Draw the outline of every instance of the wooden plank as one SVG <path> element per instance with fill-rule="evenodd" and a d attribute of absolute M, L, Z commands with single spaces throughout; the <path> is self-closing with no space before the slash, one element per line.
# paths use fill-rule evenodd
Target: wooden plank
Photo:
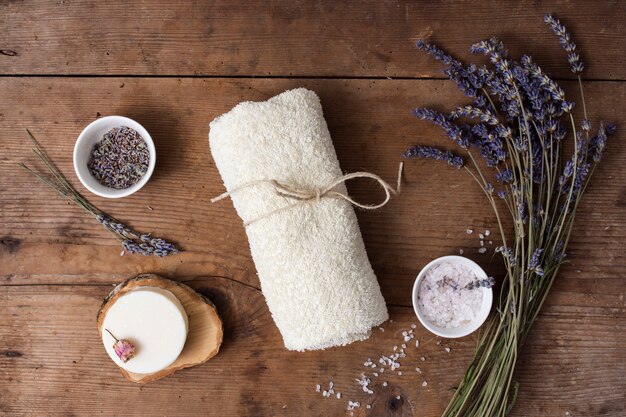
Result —
<path fill-rule="evenodd" d="M 350 415 L 346 410 L 347 400 L 360 401 L 363 406 L 354 413 L 358 416 L 439 416 L 471 356 L 477 335 L 459 340 L 437 340 L 419 325 L 415 331 L 422 345 L 417 350 L 411 342 L 401 366 L 402 376 L 384 373 L 375 378 L 362 362 L 393 353 L 392 347 L 403 343 L 401 332 L 416 321 L 411 308 L 391 307 L 392 323 L 386 323 L 384 332 L 375 330 L 370 340 L 321 352 L 296 353 L 283 350 L 279 333 L 272 322 L 259 291 L 221 278 L 199 278 L 186 282 L 214 301 L 224 321 L 225 341 L 218 356 L 206 363 L 144 386 L 128 383 L 107 356 L 98 337 L 95 317 L 102 299 L 110 290 L 110 286 L 0 286 L 0 375 L 0 414 L 14 416 L 47 415 L 111 415 L 140 416 L 149 415 L 282 416 L 305 415 L 309 416 Z M 559 307 L 547 307 L 526 347 L 516 379 L 521 385 L 519 403 L 512 416 L 546 416 L 581 415 L 619 417 L 624 415 L 624 366 L 625 348 L 623 307 L 619 316 L 593 315 L 593 307 L 581 306 L 574 312 L 562 312 Z M 314 390 L 316 383 L 326 387 L 331 380 L 343 398 L 324 398 Z M 371 378 L 374 395 L 366 395 L 354 380 L 365 370 Z M 443 347 L 452 347 L 448 354 Z"/>
<path fill-rule="evenodd" d="M 211 205 L 209 199 L 224 190 L 208 149 L 208 122 L 241 100 L 266 98 L 285 89 L 305 85 L 319 92 L 342 168 L 347 172 L 367 170 L 393 182 L 402 151 L 414 142 L 449 145 L 438 129 L 409 115 L 409 109 L 420 104 L 444 108 L 461 99 L 451 82 L 435 80 L 408 81 L 372 80 L 252 80 L 198 79 L 0 78 L 4 99 L 1 104 L 0 156 L 0 280 L 6 285 L 115 283 L 138 273 L 153 272 L 169 277 L 222 276 L 259 287 L 243 227 L 229 201 Z M 491 249 L 498 245 L 495 220 L 481 194 L 467 174 L 426 161 L 406 161 L 404 193 L 377 212 L 357 212 L 368 252 L 389 304 L 410 306 L 411 285 L 419 269 L 434 257 L 457 253 L 461 249 L 495 275 L 502 270 Z M 162 260 L 138 256 L 119 257 L 121 247 L 105 230 L 75 207 L 69 205 L 11 162 L 20 161 L 34 162 L 23 129 L 29 126 L 68 178 L 82 190 L 72 170 L 72 150 L 76 136 L 98 114 L 124 114 L 139 120 L 152 134 L 157 144 L 158 160 L 154 177 L 140 193 L 120 200 L 107 200 L 88 195 L 96 205 L 142 231 L 151 231 L 179 243 L 186 252 Z M 608 146 L 606 156 L 580 209 L 578 225 L 571 242 L 571 263 L 562 268 L 562 276 L 570 279 L 561 289 L 575 293 L 563 300 L 574 308 L 584 304 L 601 309 L 620 307 L 625 264 L 626 220 L 624 193 L 626 178 L 619 173 L 626 162 L 626 149 L 617 145 L 621 134 Z M 626 84 L 613 82 L 595 82 L 587 85 L 588 109 L 606 120 L 625 120 L 624 100 Z M 369 203 L 379 198 L 379 191 L 366 181 L 347 184 L 352 195 Z M 486 255 L 478 255 L 478 234 L 466 235 L 468 226 L 477 230 L 492 229 L 493 244 Z"/>
<path fill-rule="evenodd" d="M 460 57 L 467 58 L 469 44 L 496 35 L 502 37 L 515 56 L 528 51 L 550 72 L 562 77 L 572 77 L 564 63 L 564 54 L 541 20 L 546 12 L 557 13 L 571 30 L 588 67 L 587 77 L 595 79 L 626 79 L 624 62 L 626 31 L 626 2 L 557 1 L 549 2 L 505 0 L 437 2 L 425 1 L 340 1 L 312 2 L 304 0 L 267 2 L 254 0 L 238 3 L 222 0 L 212 2 L 132 1 L 30 1 L 0 3 L 0 49 L 5 51 L 0 57 L 0 72 L 4 74 L 104 74 L 260 76 L 425 77 L 440 76 L 440 65 L 414 49 L 416 38 L 432 38 Z"/>

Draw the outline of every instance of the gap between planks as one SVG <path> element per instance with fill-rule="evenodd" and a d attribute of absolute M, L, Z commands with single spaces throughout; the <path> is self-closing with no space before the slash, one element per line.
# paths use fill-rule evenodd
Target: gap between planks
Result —
<path fill-rule="evenodd" d="M 279 80 L 292 79 L 331 80 L 402 80 L 406 81 L 433 80 L 450 80 L 446 77 L 430 76 L 405 77 L 373 76 L 354 76 L 342 75 L 332 76 L 298 75 L 223 75 L 197 74 L 187 74 L 183 75 L 171 74 L 67 74 L 40 73 L 42 74 L 0 74 L 0 78 L 135 78 L 158 79 L 162 78 L 185 79 L 275 79 Z M 626 79 L 584 78 L 583 77 L 582 82 L 614 82 L 619 83 L 626 82 Z M 561 77 L 552 79 L 559 82 L 577 81 L 577 78 Z"/>

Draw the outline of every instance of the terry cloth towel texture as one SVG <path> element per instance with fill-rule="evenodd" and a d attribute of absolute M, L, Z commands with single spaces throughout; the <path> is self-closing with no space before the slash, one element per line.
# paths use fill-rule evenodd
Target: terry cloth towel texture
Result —
<path fill-rule="evenodd" d="M 254 221 L 246 227 L 250 247 L 264 295 L 274 320 L 280 331 L 287 349 L 302 351 L 343 345 L 368 338 L 372 327 L 388 320 L 387 308 L 378 283 L 367 256 L 353 207 L 346 200 L 335 198 L 323 198 L 318 201 L 313 200 Z M 342 175 L 318 96 L 310 90 L 299 88 L 282 93 L 264 102 L 244 102 L 211 122 L 209 137 L 211 151 L 227 191 L 258 180 L 273 180 L 300 188 L 323 188 Z M 263 182 L 239 190 L 231 195 L 234 207 L 242 220 L 249 221 L 292 203 L 293 199 L 278 195 L 270 184 Z M 343 183 L 336 187 L 337 191 L 348 193 Z"/>

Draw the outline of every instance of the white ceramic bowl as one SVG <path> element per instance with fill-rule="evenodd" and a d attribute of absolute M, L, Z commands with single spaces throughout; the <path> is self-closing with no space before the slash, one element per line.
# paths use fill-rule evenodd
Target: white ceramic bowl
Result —
<path fill-rule="evenodd" d="M 439 336 L 447 338 L 459 338 L 470 334 L 479 328 L 486 320 L 490 312 L 493 299 L 493 290 L 490 288 L 480 288 L 483 292 L 481 309 L 474 319 L 469 323 L 465 325 L 453 328 L 444 328 L 435 325 L 431 322 L 421 313 L 418 303 L 418 293 L 421 282 L 428 270 L 438 264 L 443 262 L 460 263 L 472 270 L 478 279 L 486 279 L 487 275 L 481 267 L 470 259 L 460 256 L 451 255 L 438 258 L 432 261 L 421 270 L 416 279 L 413 287 L 412 300 L 414 309 L 417 316 L 422 325 L 431 332 Z"/>
<path fill-rule="evenodd" d="M 98 119 L 91 123 L 82 131 L 77 140 L 74 148 L 73 161 L 76 174 L 83 185 L 90 191 L 99 196 L 109 198 L 119 198 L 127 196 L 134 193 L 143 187 L 148 181 L 153 173 L 156 162 L 156 151 L 154 143 L 150 135 L 142 125 L 135 121 L 129 118 L 121 116 L 107 116 Z M 145 175 L 136 183 L 130 187 L 125 189 L 115 189 L 101 184 L 96 178 L 91 175 L 87 165 L 90 159 L 91 153 L 95 144 L 102 140 L 103 135 L 114 127 L 119 127 L 125 126 L 133 129 L 138 132 L 145 142 L 150 154 L 148 169 Z"/>

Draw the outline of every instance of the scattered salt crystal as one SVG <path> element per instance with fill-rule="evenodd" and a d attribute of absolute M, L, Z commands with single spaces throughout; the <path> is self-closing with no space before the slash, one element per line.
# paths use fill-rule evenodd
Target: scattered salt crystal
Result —
<path fill-rule="evenodd" d="M 402 376 L 402 371 L 398 371 L 397 375 L 398 373 L 398 376 Z"/>
<path fill-rule="evenodd" d="M 418 348 L 419 348 L 420 345 L 419 340 L 416 339 L 415 343 L 415 347 Z"/>
<path fill-rule="evenodd" d="M 391 319 L 388 321 L 391 323 L 395 322 Z"/>
<path fill-rule="evenodd" d="M 451 351 L 451 348 L 447 347 L 445 347 L 444 350 L 448 353 L 452 352 Z"/>
<path fill-rule="evenodd" d="M 471 229 L 467 229 L 466 232 L 468 235 L 473 233 L 473 230 Z"/>
<path fill-rule="evenodd" d="M 356 401 L 357 402 L 349 401 L 348 400 L 348 405 L 347 410 L 349 411 L 354 409 L 360 407 L 360 402 Z"/>
<path fill-rule="evenodd" d="M 372 405 L 371 407 L 371 404 L 367 404 L 366 407 L 367 409 L 371 409 Z"/>
<path fill-rule="evenodd" d="M 474 282 L 477 278 L 473 271 L 467 266 L 461 263 L 443 262 L 428 269 L 420 284 L 418 295 L 418 306 L 426 318 L 436 326 L 447 328 L 455 328 L 471 322 L 478 313 L 482 305 L 482 297 L 483 291 L 464 289 L 467 285 Z M 485 247 L 480 249 L 486 251 Z"/>
<path fill-rule="evenodd" d="M 422 383 L 422 387 L 426 387 L 428 385 L 427 381 L 423 381 Z"/>
<path fill-rule="evenodd" d="M 442 342 L 439 338 L 439 341 L 438 339 L 436 343 L 438 346 L 441 345 Z"/>
<path fill-rule="evenodd" d="M 380 368 L 379 371 L 380 373 L 384 373 L 385 368 L 384 370 L 384 368 Z"/>
<path fill-rule="evenodd" d="M 401 345 L 402 349 L 406 349 L 407 345 L 406 347 L 406 344 L 402 343 L 404 344 Z"/>
<path fill-rule="evenodd" d="M 478 251 L 481 255 L 482 254 L 486 253 L 487 249 L 488 248 L 482 247 L 481 248 L 480 247 Z"/>
<path fill-rule="evenodd" d="M 397 398 L 396 399 L 400 400 L 401 398 L 401 396 L 399 395 L 395 397 Z"/>
<path fill-rule="evenodd" d="M 356 379 L 357 383 L 362 386 L 362 390 L 367 393 L 369 394 L 373 394 L 373 391 L 368 387 L 371 382 L 372 381 L 368 378 L 362 373 L 360 379 Z"/>
<path fill-rule="evenodd" d="M 485 236 L 490 236 L 491 232 L 490 230 L 485 230 Z"/>
<path fill-rule="evenodd" d="M 374 371 L 373 376 L 378 377 L 379 375 L 379 374 L 375 372 Z"/>
<path fill-rule="evenodd" d="M 490 240 L 488 243 L 490 244 L 488 245 L 492 245 L 493 243 L 494 242 Z"/>
<path fill-rule="evenodd" d="M 486 236 L 482 233 L 480 233 L 479 236 L 480 239 L 484 239 L 485 237 Z"/>
<path fill-rule="evenodd" d="M 379 326 L 379 331 L 382 332 L 384 332 L 384 328 L 380 327 Z"/>
<path fill-rule="evenodd" d="M 328 397 L 329 396 L 328 391 L 324 390 L 322 394 L 324 397 Z"/>
<path fill-rule="evenodd" d="M 415 369 L 417 373 L 421 373 L 422 372 L 421 368 L 418 367 L 416 368 Z"/>
<path fill-rule="evenodd" d="M 422 361 L 426 361 L 426 358 L 422 356 L 421 358 L 420 356 L 420 360 Z"/>
<path fill-rule="evenodd" d="M 337 400 L 338 399 L 341 399 L 341 395 L 342 395 L 339 391 L 336 395 Z"/>
<path fill-rule="evenodd" d="M 316 392 L 318 392 L 318 394 L 321 390 L 321 386 L 322 385 L 318 384 L 316 386 Z"/>
<path fill-rule="evenodd" d="M 462 255 L 464 254 L 464 250 L 463 249 L 459 249 L 459 254 Z"/>
<path fill-rule="evenodd" d="M 416 329 L 417 325 L 415 324 L 411 324 L 411 328 L 414 329 Z"/>
<path fill-rule="evenodd" d="M 399 346 L 394 346 L 393 349 L 393 351 L 397 351 L 398 347 Z"/>
<path fill-rule="evenodd" d="M 565 416 L 569 417 L 570 415 L 571 417 L 571 413 L 568 411 L 566 411 L 565 414 Z"/>
<path fill-rule="evenodd" d="M 481 240 L 480 242 L 480 246 L 483 247 L 484 247 L 484 240 Z"/>
<path fill-rule="evenodd" d="M 388 386 L 388 382 L 386 381 L 385 382 L 384 381 L 382 385 L 384 386 L 382 387 L 387 387 Z"/>

